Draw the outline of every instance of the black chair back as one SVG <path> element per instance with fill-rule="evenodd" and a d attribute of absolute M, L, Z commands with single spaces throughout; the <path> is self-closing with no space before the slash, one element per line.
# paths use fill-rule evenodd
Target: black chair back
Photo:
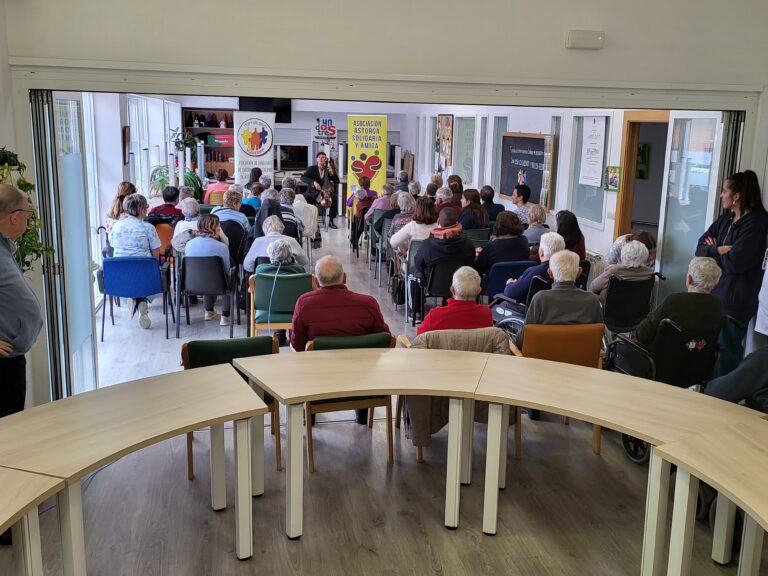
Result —
<path fill-rule="evenodd" d="M 551 279 L 536 275 L 532 280 L 530 285 L 526 299 L 526 306 L 529 306 L 534 296 L 539 292 L 550 289 L 553 283 Z"/>
<path fill-rule="evenodd" d="M 248 232 L 237 222 L 232 220 L 221 222 L 221 228 L 228 240 L 228 245 L 231 263 L 235 265 L 243 263 L 249 247 L 248 236 Z"/>
<path fill-rule="evenodd" d="M 227 276 L 224 272 L 220 258 L 216 256 L 209 256 L 205 257 L 184 257 L 182 261 L 180 279 L 180 291 L 198 295 L 218 295 L 227 293 L 229 289 Z"/>
<path fill-rule="evenodd" d="M 431 265 L 426 274 L 427 277 L 425 297 L 439 297 L 445 299 L 453 297 L 450 290 L 452 283 L 452 278 L 455 271 L 463 265 L 463 261 L 447 260 L 438 260 Z"/>
<path fill-rule="evenodd" d="M 653 345 L 655 370 L 654 380 L 679 387 L 687 387 L 697 384 L 704 384 L 711 379 L 717 356 L 717 342 L 720 330 L 707 334 L 683 329 L 670 319 L 664 319 L 660 324 Z"/>
<path fill-rule="evenodd" d="M 579 265 L 581 269 L 581 273 L 575 282 L 576 286 L 583 290 L 587 290 L 588 279 L 591 269 L 591 262 L 588 260 L 582 260 Z"/>
<path fill-rule="evenodd" d="M 649 314 L 651 307 L 651 298 L 656 276 L 651 275 L 646 278 L 634 279 L 624 279 L 617 276 L 610 276 L 603 312 L 604 322 L 609 330 L 616 333 L 623 333 L 632 331 Z"/>

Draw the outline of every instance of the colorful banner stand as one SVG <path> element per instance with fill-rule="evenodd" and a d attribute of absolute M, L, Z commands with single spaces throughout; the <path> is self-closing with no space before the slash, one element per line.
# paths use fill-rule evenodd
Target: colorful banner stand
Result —
<path fill-rule="evenodd" d="M 336 162 L 338 162 L 338 131 L 331 118 L 317 118 L 315 126 L 313 130 L 313 141 L 318 144 L 318 151 L 323 151 Z"/>
<path fill-rule="evenodd" d="M 348 163 L 347 180 L 348 194 L 352 195 L 358 187 L 358 179 L 362 176 L 367 176 L 371 181 L 371 189 L 380 193 L 386 181 L 387 153 L 387 116 L 359 116 L 348 115 Z"/>
<path fill-rule="evenodd" d="M 234 112 L 233 116 L 235 132 L 234 156 L 235 162 L 235 183 L 244 185 L 248 182 L 251 169 L 257 167 L 261 168 L 263 175 L 273 179 L 274 163 L 274 133 L 275 113 Z"/>

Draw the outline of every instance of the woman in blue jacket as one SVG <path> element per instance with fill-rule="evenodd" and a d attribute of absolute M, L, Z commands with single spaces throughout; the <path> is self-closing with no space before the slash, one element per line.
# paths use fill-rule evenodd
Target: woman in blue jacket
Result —
<path fill-rule="evenodd" d="M 722 207 L 727 211 L 712 224 L 698 242 L 695 256 L 708 256 L 714 258 L 723 271 L 722 277 L 711 293 L 721 299 L 725 313 L 738 321 L 738 325 L 725 321 L 720 339 L 723 349 L 720 355 L 718 374 L 723 375 L 734 369 L 742 359 L 744 350 L 743 343 L 749 321 L 756 313 L 763 272 L 762 265 L 768 231 L 768 215 L 762 205 L 760 189 L 756 174 L 752 171 L 737 172 L 724 181 L 721 193 Z"/>

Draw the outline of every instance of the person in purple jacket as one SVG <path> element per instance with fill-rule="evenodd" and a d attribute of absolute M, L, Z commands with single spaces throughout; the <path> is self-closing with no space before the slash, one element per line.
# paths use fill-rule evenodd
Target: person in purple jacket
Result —
<path fill-rule="evenodd" d="M 741 362 L 744 352 L 743 342 L 749 321 L 757 310 L 759 292 L 763 275 L 762 264 L 768 230 L 768 215 L 762 206 L 760 187 L 755 172 L 749 170 L 733 174 L 724 181 L 721 193 L 722 208 L 727 211 L 715 221 L 699 239 L 695 255 L 712 257 L 722 269 L 723 273 L 719 282 L 711 292 L 722 300 L 725 313 L 737 322 L 725 322 L 720 337 L 720 344 L 723 348 L 719 358 L 717 374 L 722 375 L 729 373 Z"/>

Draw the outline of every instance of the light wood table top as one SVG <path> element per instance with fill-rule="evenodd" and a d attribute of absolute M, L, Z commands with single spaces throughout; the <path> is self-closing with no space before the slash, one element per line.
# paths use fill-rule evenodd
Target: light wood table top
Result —
<path fill-rule="evenodd" d="M 43 405 L 0 419 L 0 465 L 60 477 L 72 483 L 109 462 L 149 445 L 197 428 L 267 413 L 267 407 L 237 372 L 227 364 L 171 373 L 120 384 Z"/>
<path fill-rule="evenodd" d="M 714 429 L 707 433 L 694 436 L 658 447 L 656 451 L 660 457 L 687 470 L 693 475 L 720 491 L 740 507 L 766 530 L 768 529 L 768 421 L 760 418 L 728 427 Z"/>
<path fill-rule="evenodd" d="M 362 349 L 319 351 L 273 355 L 236 359 L 233 363 L 262 388 L 285 405 L 352 395 L 400 394 L 447 396 L 471 399 L 490 354 L 472 352 L 391 348 L 387 349 Z"/>
<path fill-rule="evenodd" d="M 41 503 L 61 490 L 64 486 L 64 481 L 59 478 L 26 472 L 9 468 L 0 467 L 0 534 L 14 525 L 22 516 Z"/>
<path fill-rule="evenodd" d="M 656 382 L 602 370 L 522 357 L 490 355 L 474 399 L 544 410 L 590 422 L 628 434 L 655 445 L 671 442 L 721 426 L 733 425 L 746 420 L 759 418 L 761 413 L 702 394 Z"/>

